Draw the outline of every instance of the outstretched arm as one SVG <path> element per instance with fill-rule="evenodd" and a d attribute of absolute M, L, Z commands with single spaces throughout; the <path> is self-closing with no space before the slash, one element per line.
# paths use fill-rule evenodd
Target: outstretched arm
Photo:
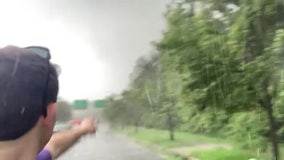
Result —
<path fill-rule="evenodd" d="M 96 128 L 94 124 L 94 119 L 92 118 L 88 118 L 82 121 L 82 122 L 77 128 L 60 132 L 54 133 L 47 145 L 46 144 L 45 149 L 49 151 L 51 154 L 53 159 L 55 159 L 58 157 L 74 144 L 76 142 L 84 135 L 89 134 L 95 134 L 96 130 Z"/>

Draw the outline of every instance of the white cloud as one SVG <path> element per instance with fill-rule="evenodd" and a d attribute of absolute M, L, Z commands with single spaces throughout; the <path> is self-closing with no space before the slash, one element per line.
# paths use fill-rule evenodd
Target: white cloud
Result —
<path fill-rule="evenodd" d="M 105 65 L 95 56 L 97 51 L 95 46 L 90 46 L 81 35 L 72 30 L 65 24 L 59 21 L 53 20 L 46 17 L 33 5 L 32 1 L 23 1 L 20 0 L 16 1 L 0 1 L 0 46 L 5 46 L 10 44 L 19 46 L 40 45 L 48 47 L 51 51 L 52 57 L 52 61 L 58 64 L 62 67 L 62 73 L 60 76 L 60 96 L 70 100 L 80 98 L 94 98 L 103 96 L 105 84 Z"/>

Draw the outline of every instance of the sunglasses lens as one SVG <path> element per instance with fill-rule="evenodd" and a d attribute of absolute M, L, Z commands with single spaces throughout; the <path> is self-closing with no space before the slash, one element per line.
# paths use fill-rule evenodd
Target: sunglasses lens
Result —
<path fill-rule="evenodd" d="M 45 48 L 37 47 L 27 47 L 26 49 L 30 50 L 31 51 L 36 54 L 45 59 L 50 59 L 50 57 L 49 50 Z"/>

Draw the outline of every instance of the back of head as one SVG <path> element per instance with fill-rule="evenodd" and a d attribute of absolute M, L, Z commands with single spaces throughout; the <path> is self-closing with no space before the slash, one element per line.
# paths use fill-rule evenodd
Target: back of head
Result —
<path fill-rule="evenodd" d="M 26 49 L 12 46 L 10 46 L 0 49 L 0 129 L 0 141 L 17 139 L 29 131 L 37 122 L 40 116 L 42 116 L 48 104 L 56 101 L 58 90 L 58 81 L 55 69 L 52 65 L 47 65 L 47 60 L 46 60 Z M 45 86 L 47 80 L 49 81 L 48 86 Z M 46 102 L 43 101 L 45 94 L 46 96 Z"/>

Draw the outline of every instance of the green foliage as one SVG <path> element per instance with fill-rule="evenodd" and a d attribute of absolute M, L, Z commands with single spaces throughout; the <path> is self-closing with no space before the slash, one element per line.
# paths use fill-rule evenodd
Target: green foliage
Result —
<path fill-rule="evenodd" d="M 116 99 L 111 99 L 107 100 L 106 108 L 104 111 L 107 118 L 111 122 L 117 123 L 120 122 L 120 125 L 126 125 L 145 126 L 166 129 L 168 129 L 170 133 L 170 139 L 174 140 L 174 134 L 175 130 L 180 123 L 181 119 L 178 115 L 178 101 L 180 97 L 182 87 L 180 75 L 175 72 L 169 70 L 165 67 L 161 66 L 160 60 L 160 54 L 155 54 L 150 57 L 138 59 L 137 64 L 134 69 L 134 70 L 130 77 L 131 79 L 131 84 L 129 89 L 121 93 L 120 98 Z"/>
<path fill-rule="evenodd" d="M 106 101 L 106 103 L 103 114 L 107 121 L 108 120 L 113 126 L 117 127 L 118 126 L 129 125 L 131 124 L 129 120 L 128 119 L 127 115 L 131 114 L 130 113 L 125 106 L 125 104 L 121 99 L 117 100 L 114 99 L 114 97 L 109 97 Z"/>
<path fill-rule="evenodd" d="M 224 131 L 223 135 L 227 137 L 236 141 L 240 142 L 242 142 L 238 144 L 244 149 L 249 149 L 253 150 L 253 149 L 262 151 L 266 151 L 267 147 L 267 139 L 262 136 L 262 134 L 267 133 L 267 123 L 266 119 L 262 118 L 264 114 L 253 112 L 240 112 L 233 114 L 229 120 L 228 125 L 222 130 Z"/>
<path fill-rule="evenodd" d="M 204 134 L 214 136 L 222 135 L 222 129 L 227 122 L 228 121 L 228 117 L 225 113 L 224 111 L 215 111 L 210 108 L 209 108 L 201 112 L 197 112 L 190 118 L 186 124 L 188 125 L 188 129 L 186 129 L 190 132 L 201 134 Z"/>
<path fill-rule="evenodd" d="M 253 108 L 260 107 L 263 111 L 267 112 L 267 118 L 268 122 L 263 124 L 270 127 L 270 139 L 272 143 L 274 158 L 278 159 L 278 151 L 276 131 L 276 118 L 274 114 L 274 101 L 278 98 L 281 75 L 279 74 L 282 69 L 283 55 L 283 25 L 284 19 L 277 19 L 283 11 L 278 12 L 279 8 L 283 8 L 283 3 L 268 0 L 260 1 L 237 1 L 225 3 L 220 3 L 220 1 L 213 0 L 205 2 L 208 7 L 204 7 L 200 13 L 192 14 L 191 10 L 185 9 L 187 4 L 192 6 L 193 1 L 188 1 L 181 3 L 167 12 L 168 27 L 161 42 L 155 44 L 160 53 L 168 59 L 174 59 L 176 63 L 175 68 L 179 73 L 190 75 L 184 79 L 186 85 L 183 88 L 186 94 L 190 94 L 195 107 L 203 113 L 197 111 L 193 112 L 193 116 L 190 121 L 196 122 L 194 126 L 189 125 L 195 132 L 210 133 L 213 125 L 210 123 L 217 112 L 206 108 L 216 108 L 221 111 L 223 110 L 230 114 L 240 113 L 235 115 L 236 117 L 229 121 L 230 125 L 226 129 L 234 129 L 227 134 L 235 138 L 235 139 L 247 137 L 243 134 L 250 134 L 249 145 L 257 146 L 260 141 L 264 139 L 266 128 L 256 126 L 259 123 L 241 112 L 250 112 Z M 229 13 L 227 3 L 234 3 L 236 10 Z M 235 122 L 239 122 L 246 125 L 237 134 L 238 126 Z M 173 61 L 163 61 L 163 65 L 170 65 Z M 249 122 L 244 120 L 248 118 L 252 119 Z"/>
<path fill-rule="evenodd" d="M 284 27 L 284 20 L 282 16 L 284 12 L 284 3 L 280 1 L 262 0 L 241 0 L 189 0 L 171 4 L 165 15 L 167 22 L 167 27 L 161 40 L 152 44 L 157 52 L 150 57 L 143 57 L 138 60 L 130 77 L 131 84 L 127 90 L 121 94 L 119 99 L 109 101 L 109 106 L 104 110 L 112 122 L 127 125 L 129 124 L 154 128 L 168 129 L 172 138 L 174 132 L 178 130 L 188 131 L 194 133 L 225 137 L 242 142 L 241 146 L 247 149 L 264 151 L 268 148 L 266 144 L 270 139 L 272 146 L 273 158 L 278 159 L 278 134 L 283 141 L 284 125 L 283 95 Z"/>

